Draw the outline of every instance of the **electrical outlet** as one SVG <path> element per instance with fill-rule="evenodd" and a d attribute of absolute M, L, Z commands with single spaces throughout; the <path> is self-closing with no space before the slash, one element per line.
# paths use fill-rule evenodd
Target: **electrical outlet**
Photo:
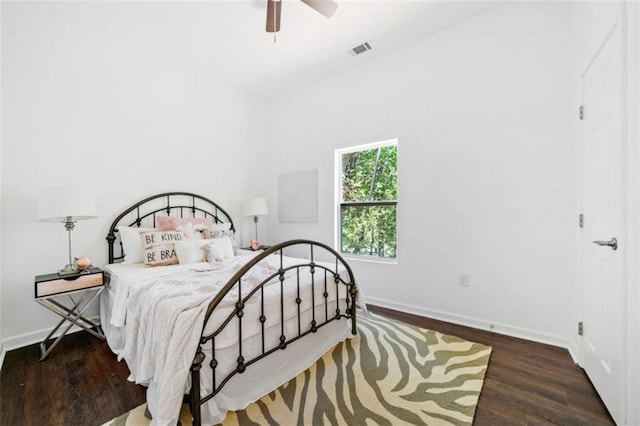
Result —
<path fill-rule="evenodd" d="M 459 285 L 462 286 L 469 287 L 470 285 L 470 274 L 468 273 L 460 273 L 459 276 Z"/>

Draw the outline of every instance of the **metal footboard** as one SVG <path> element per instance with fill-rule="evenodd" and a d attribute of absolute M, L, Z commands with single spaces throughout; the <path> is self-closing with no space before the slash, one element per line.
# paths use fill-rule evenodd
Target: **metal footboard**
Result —
<path fill-rule="evenodd" d="M 333 321 L 344 319 L 351 320 L 351 333 L 356 335 L 356 300 L 357 290 L 351 268 L 335 250 L 322 243 L 302 239 L 284 242 L 273 246 L 254 258 L 235 274 L 209 304 L 204 320 L 203 330 L 191 369 L 192 382 L 190 400 L 194 425 L 201 425 L 201 405 L 214 398 L 235 375 L 249 373 L 246 368 L 277 351 L 286 350 L 289 345 L 311 333 L 317 332 L 319 328 Z M 236 321 L 237 329 L 238 353 L 235 369 L 216 381 L 216 370 L 218 363 L 216 356 L 216 339 L 231 322 Z M 261 329 L 261 351 L 257 356 L 251 356 L 243 351 L 243 328 L 246 303 L 253 298 L 257 298 L 260 304 L 259 328 Z M 265 322 L 274 320 L 265 313 L 265 289 L 267 285 L 279 286 L 279 317 L 275 319 L 280 327 L 280 335 L 277 342 L 268 342 L 265 335 Z M 257 264 L 269 256 L 279 256 L 279 269 L 243 293 L 243 280 Z M 216 309 L 224 299 L 238 291 L 234 309 L 215 330 L 206 332 L 208 323 Z M 287 335 L 285 331 L 285 310 L 297 311 L 297 333 Z M 286 286 L 297 286 L 297 295 L 293 306 L 285 306 L 284 295 Z M 201 396 L 201 374 L 212 374 L 212 391 Z M 311 280 L 311 288 L 310 295 L 302 295 L 300 277 L 303 272 L 310 274 Z M 311 304 L 311 322 L 305 322 L 302 318 L 301 305 L 306 302 Z M 285 249 L 289 252 L 295 252 L 295 257 L 305 256 L 293 265 L 285 265 Z M 329 301 L 330 290 L 329 286 L 335 286 L 335 301 Z M 211 349 L 212 359 L 207 360 L 204 348 Z M 203 370 L 204 361 L 208 362 L 211 370 Z M 321 300 L 316 300 L 316 291 L 321 291 Z M 341 292 L 347 297 L 340 301 Z M 289 274 L 289 280 L 285 281 L 285 274 Z M 327 258 L 332 266 L 327 268 Z M 309 296 L 311 300 L 302 300 Z"/>

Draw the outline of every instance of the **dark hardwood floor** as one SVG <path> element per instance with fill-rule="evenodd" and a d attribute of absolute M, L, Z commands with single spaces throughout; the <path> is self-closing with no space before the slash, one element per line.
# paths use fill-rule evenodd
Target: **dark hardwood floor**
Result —
<path fill-rule="evenodd" d="M 492 346 L 492 353 L 474 420 L 474 425 L 609 425 L 615 424 L 583 370 L 575 364 L 566 349 L 502 335 L 495 333 L 457 325 L 378 307 L 369 306 L 371 311 L 388 317 L 476 342 Z"/>
<path fill-rule="evenodd" d="M 145 389 L 127 381 L 128 371 L 125 362 L 118 362 L 105 343 L 83 331 L 65 337 L 44 362 L 38 362 L 39 354 L 38 344 L 7 352 L 0 376 L 0 425 L 99 425 L 145 402 Z M 371 311 L 402 321 L 492 346 L 493 351 L 475 416 L 474 425 L 612 425 L 613 421 L 583 371 L 575 365 L 565 349 L 537 343 L 376 307 L 370 307 Z"/>
<path fill-rule="evenodd" d="M 40 355 L 38 344 L 7 352 L 0 376 L 0 426 L 37 425 L 99 425 L 145 402 L 145 388 L 127 381 L 129 373 L 127 365 L 123 362 L 118 362 L 106 343 L 85 332 L 80 332 L 67 335 L 43 362 L 38 362 Z"/>

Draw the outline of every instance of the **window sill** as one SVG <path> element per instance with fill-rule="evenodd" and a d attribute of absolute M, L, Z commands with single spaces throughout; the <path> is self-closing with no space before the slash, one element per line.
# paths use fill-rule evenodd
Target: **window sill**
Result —
<path fill-rule="evenodd" d="M 345 253 L 341 253 L 344 259 L 351 261 L 358 261 L 370 263 L 384 264 L 393 265 L 397 265 L 399 259 L 395 258 L 384 258 L 372 256 L 366 256 L 350 254 Z"/>

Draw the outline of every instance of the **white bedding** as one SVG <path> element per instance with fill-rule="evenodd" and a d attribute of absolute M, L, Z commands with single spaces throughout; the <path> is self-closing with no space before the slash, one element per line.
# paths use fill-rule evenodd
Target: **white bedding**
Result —
<path fill-rule="evenodd" d="M 235 272 L 257 253 L 243 251 L 234 261 L 213 267 L 208 263 L 150 268 L 139 265 L 114 264 L 107 267 L 111 281 L 101 300 L 102 324 L 110 346 L 119 359 L 125 359 L 131 371 L 131 380 L 148 386 L 147 397 L 154 424 L 175 424 L 183 395 L 189 388 L 189 369 L 195 353 L 202 328 L 203 317 L 209 302 Z M 292 344 L 292 348 L 274 353 L 246 372 L 231 379 L 218 395 L 202 407 L 203 425 L 221 422 L 227 410 L 241 409 L 305 369 L 336 343 L 350 336 L 350 322 L 335 321 Z M 315 277 L 315 307 L 311 302 L 311 275 L 306 268 L 300 270 L 302 331 L 309 329 L 313 314 L 318 323 L 333 316 L 338 302 L 344 312 L 346 291 L 342 284 L 336 301 L 336 287 L 330 274 L 327 288 L 329 307 L 325 306 L 324 270 L 317 267 Z M 240 321 L 236 316 L 215 339 L 217 360 L 216 383 L 235 368 L 238 355 L 238 329 Z M 261 328 L 258 319 L 262 313 L 260 300 L 255 297 L 246 303 L 242 320 L 242 354 L 247 360 L 261 352 Z M 277 277 L 265 287 L 265 330 L 267 349 L 277 343 L 281 333 L 280 283 Z M 285 274 L 283 303 L 285 335 L 290 338 L 298 334 L 298 310 L 295 302 L 298 292 L 294 270 Z M 252 268 L 252 275 L 242 282 L 242 295 L 279 268 L 279 256 L 270 256 Z M 206 332 L 213 332 L 235 307 L 238 298 L 237 289 L 222 301 L 207 324 Z M 207 369 L 211 360 L 210 345 L 206 345 L 204 367 L 201 376 L 202 395 L 211 391 L 211 371 Z M 285 267 L 298 261 L 284 257 Z"/>

